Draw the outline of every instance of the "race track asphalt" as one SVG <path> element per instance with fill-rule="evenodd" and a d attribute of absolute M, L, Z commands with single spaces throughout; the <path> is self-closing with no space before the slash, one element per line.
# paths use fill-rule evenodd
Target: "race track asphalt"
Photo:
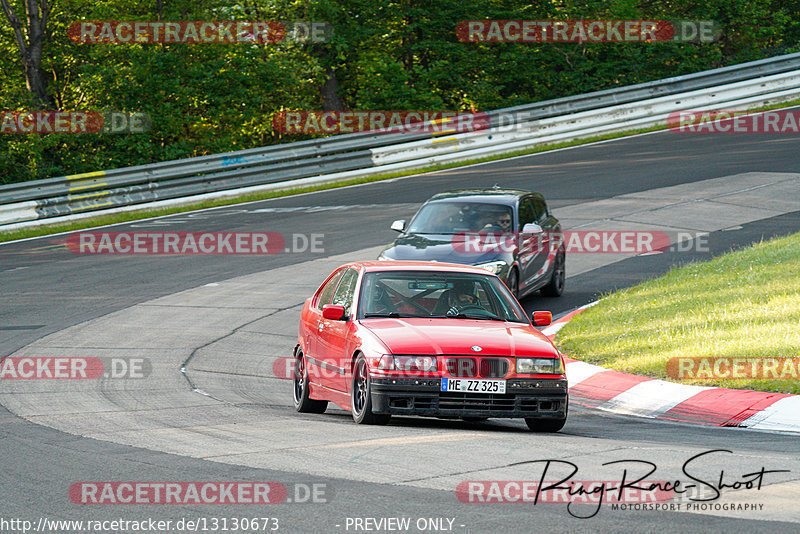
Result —
<path fill-rule="evenodd" d="M 115 434 L 109 418 L 97 413 L 95 427 L 71 434 L 52 427 L 69 426 L 70 413 L 57 413 L 58 397 L 33 407 L 22 418 L 4 410 L 0 417 L 3 504 L 0 508 L 2 518 L 138 519 L 253 515 L 252 506 L 79 506 L 69 500 L 67 489 L 77 481 L 164 480 L 260 480 L 328 484 L 330 503 L 271 505 L 254 514 L 281 517 L 281 532 L 346 532 L 347 517 L 453 517 L 455 532 L 600 531 L 663 532 L 787 532 L 796 530 L 800 515 L 796 509 L 799 465 L 797 438 L 783 435 L 669 423 L 612 415 L 575 406 L 563 432 L 555 436 L 529 435 L 518 422 L 493 421 L 482 426 L 450 421 L 400 418 L 384 429 L 360 429 L 339 410 L 324 416 L 298 416 L 292 410 L 285 382 L 268 385 L 251 376 L 235 380 L 207 382 L 222 391 L 226 384 L 239 399 L 226 399 L 218 406 L 185 388 L 176 397 L 199 396 L 191 417 L 202 417 L 203 425 L 182 429 L 195 434 L 196 443 L 175 443 L 169 453 L 85 435 Z M 749 173 L 800 173 L 796 136 L 721 135 L 717 136 L 664 132 L 397 180 L 120 225 L 114 231 L 140 229 L 182 231 L 273 231 L 285 234 L 324 234 L 324 252 L 254 256 L 88 256 L 69 253 L 58 236 L 0 245 L 0 356 L 4 357 L 83 323 L 89 324 L 161 298 L 176 300 L 178 293 L 248 275 L 263 276 L 273 287 L 314 285 L 315 280 L 293 279 L 293 266 L 373 248 L 389 242 L 395 234 L 387 227 L 392 220 L 410 216 L 418 205 L 437 191 L 495 185 L 541 191 L 555 210 L 632 193 Z M 716 447 L 734 451 L 715 455 L 704 467 L 716 477 L 723 469 L 732 479 L 763 467 L 792 471 L 775 477 L 771 489 L 738 493 L 739 502 L 764 504 L 765 509 L 738 514 L 721 511 L 613 511 L 605 507 L 592 519 L 575 519 L 565 505 L 463 504 L 456 499 L 454 489 L 460 480 L 530 480 L 538 473 L 528 461 L 571 458 L 587 476 L 603 476 L 603 462 L 625 459 L 654 460 L 671 478 L 691 456 Z M 677 252 L 632 257 L 569 277 L 566 295 L 557 300 L 532 296 L 524 302 L 526 309 L 551 309 L 555 315 L 595 299 L 600 294 L 666 271 L 672 265 L 708 257 L 767 238 L 800 231 L 800 211 L 790 211 L 710 233 L 708 252 Z M 249 449 L 250 459 L 206 458 L 201 451 L 203 440 L 229 441 L 232 451 L 245 439 L 264 438 L 263 450 Z M 135 414 L 131 399 L 142 402 L 133 392 L 124 400 L 112 385 L 106 397 Z M 264 310 L 281 309 L 287 304 L 278 292 L 265 290 Z M 197 314 L 196 331 L 214 323 L 213 311 Z M 80 348 L 93 349 L 93 338 L 78 338 Z M 285 463 L 259 453 L 269 450 L 273 456 L 286 452 Z M 226 422 L 243 426 L 217 435 Z M 390 467 L 381 480 L 382 456 Z M 82 392 L 66 390 L 72 403 Z M 304 452 L 304 433 L 314 445 Z M 152 337 L 170 348 L 169 339 Z M 278 333 L 291 340 L 294 331 Z"/>

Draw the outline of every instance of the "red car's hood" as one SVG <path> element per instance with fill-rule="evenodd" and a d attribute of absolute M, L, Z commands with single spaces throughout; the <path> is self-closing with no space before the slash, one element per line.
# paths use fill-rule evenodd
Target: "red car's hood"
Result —
<path fill-rule="evenodd" d="M 379 338 L 393 354 L 465 355 L 484 356 L 554 356 L 558 353 L 547 338 L 532 326 L 519 323 L 479 320 L 459 319 L 434 319 L 406 318 L 401 319 L 383 318 L 364 320 L 360 323 Z M 472 351 L 473 345 L 481 348 L 480 352 Z"/>

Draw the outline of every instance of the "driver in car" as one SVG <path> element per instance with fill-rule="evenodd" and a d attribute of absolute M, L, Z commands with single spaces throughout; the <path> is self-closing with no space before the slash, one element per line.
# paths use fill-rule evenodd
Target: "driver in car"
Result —
<path fill-rule="evenodd" d="M 434 315 L 455 315 L 459 313 L 466 307 L 481 307 L 475 294 L 474 289 L 474 284 L 469 281 L 461 280 L 453 282 L 453 288 L 446 291 L 442 294 L 438 301 L 434 311 Z"/>
<path fill-rule="evenodd" d="M 372 287 L 372 294 L 368 312 L 373 313 L 388 313 L 397 311 L 383 284 L 379 282 Z"/>
<path fill-rule="evenodd" d="M 500 232 L 506 232 L 510 231 L 512 221 L 510 213 L 504 212 L 498 215 L 494 223 L 489 223 L 484 226 L 483 230 L 486 230 Z"/>

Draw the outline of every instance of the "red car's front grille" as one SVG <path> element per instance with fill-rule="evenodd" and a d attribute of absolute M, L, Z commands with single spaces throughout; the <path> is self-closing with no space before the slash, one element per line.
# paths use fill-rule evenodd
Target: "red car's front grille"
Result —
<path fill-rule="evenodd" d="M 451 357 L 446 359 L 446 365 L 448 374 L 453 377 L 466 378 L 476 377 L 489 378 L 502 378 L 506 376 L 508 372 L 509 365 L 507 360 L 503 358 L 482 358 L 479 360 L 475 358 L 461 357 Z"/>
<path fill-rule="evenodd" d="M 446 362 L 448 374 L 454 377 L 473 377 L 477 376 L 477 360 L 474 358 L 448 358 Z"/>
<path fill-rule="evenodd" d="M 497 358 L 485 358 L 481 360 L 480 367 L 480 376 L 486 378 L 500 378 L 505 377 L 508 372 L 508 360 Z"/>

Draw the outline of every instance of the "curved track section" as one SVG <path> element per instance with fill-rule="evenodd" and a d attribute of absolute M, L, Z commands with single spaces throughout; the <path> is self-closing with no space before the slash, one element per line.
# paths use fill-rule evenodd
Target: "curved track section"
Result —
<path fill-rule="evenodd" d="M 791 503 L 800 495 L 798 447 L 796 437 L 650 421 L 573 407 L 567 427 L 558 435 L 531 435 L 520 420 L 477 424 L 398 417 L 389 427 L 356 427 L 345 412 L 332 409 L 323 416 L 297 415 L 291 406 L 290 382 L 275 377 L 274 361 L 291 353 L 300 307 L 326 273 L 347 259 L 370 257 L 392 236 L 387 223 L 412 213 L 415 204 L 441 189 L 500 184 L 543 191 L 568 229 L 659 229 L 677 241 L 681 234 L 708 238 L 709 251 L 671 252 L 650 256 L 584 255 L 569 262 L 568 294 L 557 301 L 533 297 L 524 302 L 526 309 L 550 308 L 556 313 L 590 300 L 600 291 L 628 285 L 678 263 L 712 255 L 762 238 L 800 230 L 800 166 L 785 138 L 694 137 L 658 134 L 389 182 L 130 224 L 123 227 L 199 231 L 276 231 L 325 235 L 325 254 L 264 257 L 112 257 L 71 255 L 58 237 L 0 246 L 2 283 L 9 297 L 0 331 L 3 355 L 42 357 L 81 356 L 145 359 L 153 370 L 147 378 L 0 382 L 0 402 L 19 417 L 4 415 L 2 452 L 12 466 L 31 464 L 28 470 L 10 467 L 4 487 L 10 514 L 79 518 L 130 514 L 130 508 L 112 506 L 89 509 L 72 504 L 65 489 L 79 480 L 321 480 L 336 490 L 330 503 L 306 506 L 278 505 L 272 513 L 285 519 L 283 531 L 346 532 L 347 517 L 453 517 L 455 532 L 529 530 L 531 525 L 556 531 L 640 530 L 685 531 L 703 527 L 706 531 L 795 529 L 800 517 Z M 466 480 L 538 480 L 545 458 L 575 463 L 583 480 L 613 480 L 621 475 L 620 460 L 654 461 L 662 479 L 683 478 L 682 467 L 692 456 L 717 447 L 732 452 L 707 455 L 695 468 L 709 481 L 726 472 L 732 481 L 761 468 L 788 471 L 766 475 L 763 489 L 726 492 L 721 502 L 762 508 L 623 512 L 606 509 L 590 519 L 577 519 L 563 505 L 477 505 L 460 503 L 454 489 Z M 135 514 L 174 518 L 187 513 L 213 515 L 239 511 L 240 507 L 148 507 L 139 507 Z M 730 173 L 724 155 L 743 160 Z M 690 163 L 702 159 L 707 165 L 693 170 Z"/>

